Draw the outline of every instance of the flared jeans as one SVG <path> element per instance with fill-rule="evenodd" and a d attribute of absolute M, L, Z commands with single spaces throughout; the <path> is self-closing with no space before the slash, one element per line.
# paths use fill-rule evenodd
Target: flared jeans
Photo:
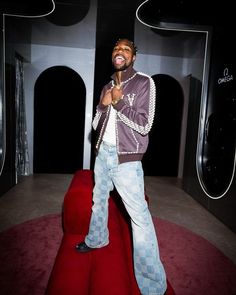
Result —
<path fill-rule="evenodd" d="M 89 231 L 85 239 L 86 244 L 92 248 L 99 248 L 109 244 L 108 219 L 108 201 L 110 193 L 115 187 L 118 192 L 131 219 L 133 242 L 133 252 L 135 276 L 142 295 L 163 295 L 167 288 L 165 271 L 162 263 L 160 259 L 158 243 L 156 234 L 152 219 L 147 203 L 145 199 L 143 171 L 141 161 L 136 161 L 119 164 L 116 147 L 103 142 L 100 147 L 99 152 L 96 158 L 94 170 L 95 178 L 95 185 L 93 191 L 93 200 L 92 213 L 90 222 Z"/>

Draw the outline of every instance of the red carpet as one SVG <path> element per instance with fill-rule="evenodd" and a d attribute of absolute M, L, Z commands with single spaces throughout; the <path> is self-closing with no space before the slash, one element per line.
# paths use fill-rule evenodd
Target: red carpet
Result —
<path fill-rule="evenodd" d="M 154 223 L 158 231 L 158 236 L 161 255 L 167 274 L 168 279 L 175 291 L 177 295 L 236 295 L 236 266 L 223 254 L 207 241 L 184 228 L 172 223 L 158 218 L 154 218 Z M 61 216 L 59 214 L 46 216 L 33 220 L 31 220 L 0 233 L 0 295 L 43 295 L 47 284 L 48 280 L 62 237 L 61 220 Z"/>

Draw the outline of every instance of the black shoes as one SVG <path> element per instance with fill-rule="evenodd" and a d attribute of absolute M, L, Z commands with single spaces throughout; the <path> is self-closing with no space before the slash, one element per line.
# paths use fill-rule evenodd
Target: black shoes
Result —
<path fill-rule="evenodd" d="M 78 244 L 77 243 L 75 247 L 76 251 L 83 253 L 85 253 L 95 249 L 96 248 L 91 248 L 88 246 L 87 246 L 85 242 L 82 242 Z"/>

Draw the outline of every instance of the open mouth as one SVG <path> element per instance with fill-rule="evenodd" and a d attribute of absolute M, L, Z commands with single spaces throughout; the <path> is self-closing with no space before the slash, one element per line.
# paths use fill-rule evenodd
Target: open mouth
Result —
<path fill-rule="evenodd" d="M 119 55 L 117 55 L 114 59 L 114 61 L 116 65 L 120 65 L 125 62 L 125 58 L 123 56 Z"/>

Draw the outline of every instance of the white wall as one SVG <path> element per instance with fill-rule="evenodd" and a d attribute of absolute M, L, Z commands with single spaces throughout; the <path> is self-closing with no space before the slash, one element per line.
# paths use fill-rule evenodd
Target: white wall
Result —
<path fill-rule="evenodd" d="M 45 19 L 38 19 L 33 22 L 32 36 L 31 57 L 30 63 L 25 63 L 25 90 L 26 112 L 27 127 L 30 167 L 30 173 L 33 174 L 33 132 L 34 128 L 33 124 L 34 120 L 34 87 L 37 79 L 42 72 L 50 67 L 59 66 L 65 66 L 70 68 L 79 74 L 85 83 L 86 91 L 86 101 L 84 143 L 84 154 L 83 169 L 90 169 L 90 153 L 91 147 L 90 136 L 92 118 L 93 102 L 94 80 L 95 56 L 96 12 L 95 1 L 92 1 L 90 10 L 85 18 L 78 24 L 67 27 L 63 27 L 55 26 Z"/>
<path fill-rule="evenodd" d="M 150 75 L 159 74 L 164 74 L 172 76 L 174 78 L 184 87 L 186 83 L 182 83 L 183 78 L 191 74 L 194 77 L 202 81 L 205 44 L 205 33 L 200 34 L 192 32 L 182 32 L 164 33 L 163 30 L 159 30 L 160 34 L 156 31 L 156 33 L 149 27 L 136 20 L 135 25 L 135 40 L 134 40 L 138 47 L 138 52 L 137 59 L 135 63 L 135 68 Z"/>
<path fill-rule="evenodd" d="M 93 106 L 93 94 L 94 60 L 95 51 L 91 49 L 77 49 L 57 47 L 48 46 L 32 45 L 32 63 L 25 66 L 25 93 L 26 109 L 27 125 L 30 166 L 30 173 L 33 173 L 33 132 L 34 128 L 33 124 L 34 120 L 34 86 L 39 75 L 45 70 L 51 67 L 60 65 L 61 66 L 66 66 L 72 69 L 79 74 L 85 83 L 86 91 L 85 131 L 84 144 L 84 159 L 83 166 L 85 169 L 90 167 L 90 148 L 91 144 L 89 139 L 89 135 L 91 130 L 92 110 Z"/>

